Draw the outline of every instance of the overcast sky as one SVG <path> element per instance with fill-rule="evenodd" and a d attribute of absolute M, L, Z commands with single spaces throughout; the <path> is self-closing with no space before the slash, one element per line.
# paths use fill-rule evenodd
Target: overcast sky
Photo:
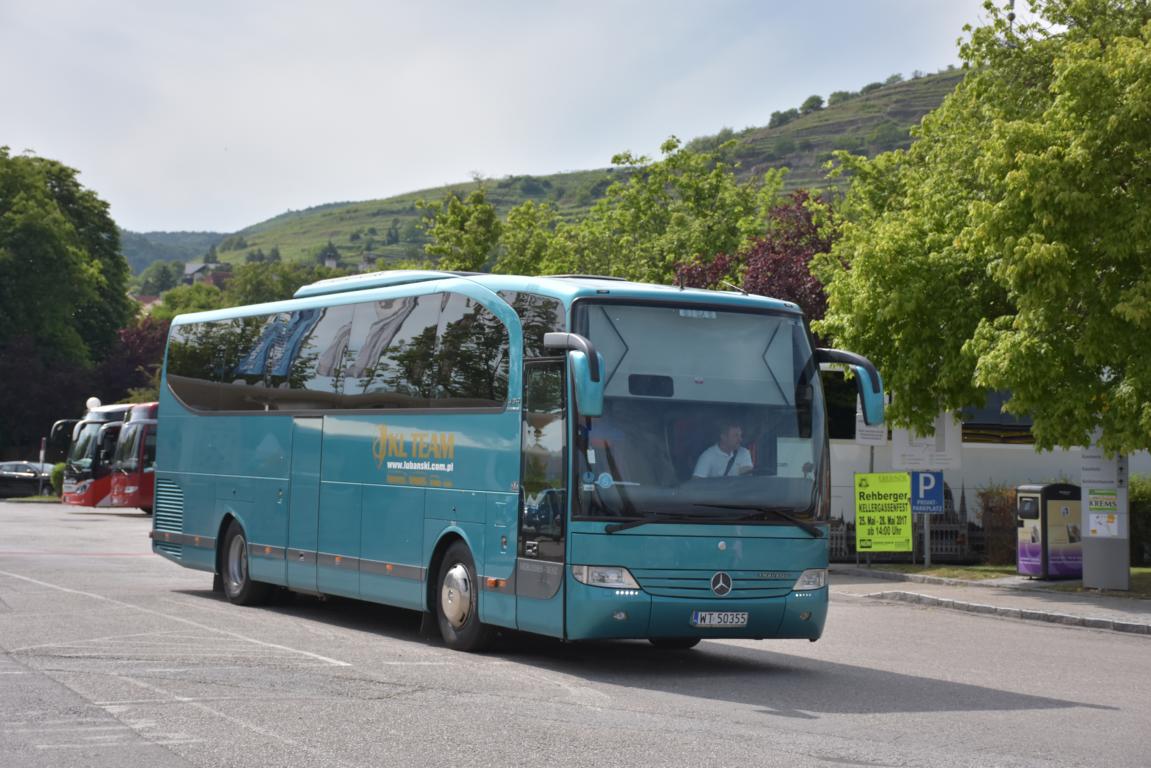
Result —
<path fill-rule="evenodd" d="M 363 0 L 198 0 L 194 3 L 117 0 L 0 0 L 0 145 L 61 161 L 81 171 L 80 181 L 109 203 L 116 222 L 129 230 L 237 230 L 283 212 L 329 202 L 378 198 L 469 179 L 473 172 L 493 177 L 606 167 L 614 153 L 625 149 L 654 156 L 667 136 L 693 137 L 766 124 L 772 111 L 798 106 L 808 95 L 852 90 L 895 73 L 934 72 L 958 61 L 956 42 L 964 24 L 983 20 L 982 0 L 572 0 L 563 3 L 546 0 Z"/>

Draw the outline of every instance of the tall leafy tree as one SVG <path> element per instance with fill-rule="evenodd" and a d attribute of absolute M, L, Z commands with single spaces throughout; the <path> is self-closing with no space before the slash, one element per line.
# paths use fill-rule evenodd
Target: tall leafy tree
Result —
<path fill-rule="evenodd" d="M 184 264 L 178 261 L 161 261 L 151 262 L 143 271 L 137 279 L 137 288 L 140 296 L 157 296 L 179 284 L 183 276 Z"/>
<path fill-rule="evenodd" d="M 275 262 L 245 264 L 237 266 L 220 300 L 224 306 L 236 306 L 289 299 L 301 286 L 320 280 L 350 274 L 345 270 L 331 269 L 323 266 L 304 262 Z"/>
<path fill-rule="evenodd" d="M 828 224 L 831 209 L 804 190 L 796 190 L 770 209 L 763 234 L 734 254 L 721 254 L 712 259 L 695 259 L 682 262 L 676 267 L 678 281 L 690 286 L 718 289 L 738 285 L 750 293 L 778 298 L 798 304 L 809 318 L 820 319 L 824 315 L 827 300 L 821 281 L 811 273 L 811 263 L 818 255 L 829 253 L 835 231 Z"/>
<path fill-rule="evenodd" d="M 675 265 L 686 258 L 712 259 L 719 253 L 733 253 L 764 230 L 767 214 L 782 184 L 782 173 L 773 171 L 759 179 L 742 182 L 735 175 L 736 167 L 725 159 L 725 146 L 714 152 L 694 152 L 683 147 L 674 136 L 662 144 L 663 159 L 655 161 L 625 152 L 613 157 L 613 163 L 624 168 L 626 180 L 612 184 L 583 221 L 557 227 L 557 244 L 549 253 L 545 265 L 547 271 L 590 272 L 615 275 L 652 282 L 671 282 L 675 276 Z"/>
<path fill-rule="evenodd" d="M 867 159 L 843 157 L 842 168 L 855 176 L 843 210 L 842 238 L 818 267 L 829 290 L 830 309 L 823 327 L 844 345 L 874 357 L 896 395 L 891 416 L 926 430 L 936 411 L 978 403 L 987 387 L 1012 391 L 1007 410 L 1032 416 L 1039 446 L 1084 445 L 1095 427 L 1102 427 L 1104 448 L 1122 452 L 1151 446 L 1151 162 L 1151 4 L 1113 0 L 1037 0 L 1031 4 L 1037 23 L 1020 25 L 989 3 L 989 23 L 971 31 L 960 52 L 971 70 L 956 91 L 924 121 L 910 150 Z"/>
<path fill-rule="evenodd" d="M 48 357 L 73 359 L 86 366 L 105 353 L 115 344 L 117 330 L 130 320 L 136 307 L 126 294 L 129 268 L 119 249 L 119 231 L 108 214 L 107 204 L 77 182 L 75 170 L 55 161 L 28 155 L 12 156 L 6 147 L 0 147 L 0 343 L 22 336 L 32 337 Z"/>
<path fill-rule="evenodd" d="M 161 301 L 152 311 L 152 316 L 159 320 L 171 320 L 178 314 L 216 309 L 227 306 L 221 290 L 215 286 L 204 283 L 197 283 L 190 285 L 180 285 L 163 294 Z"/>
<path fill-rule="evenodd" d="M 0 147 L 0 356 L 7 372 L 0 376 L 0 450 L 30 451 L 55 419 L 78 411 L 87 394 L 108 395 L 93 389 L 92 366 L 116 346 L 118 329 L 130 320 L 137 305 L 126 295 L 129 267 L 120 252 L 119 231 L 111 219 L 106 204 L 77 181 L 77 171 L 58 162 L 28 154 L 12 156 L 7 147 Z"/>
<path fill-rule="evenodd" d="M 432 217 L 426 221 L 425 230 L 432 240 L 424 246 L 425 254 L 437 260 L 439 268 L 447 270 L 481 271 L 494 255 L 500 236 L 502 225 L 493 205 L 488 201 L 484 187 L 480 184 L 462 200 L 454 191 L 450 193 L 438 204 L 431 204 L 421 201 L 420 207 L 433 213 Z"/>
<path fill-rule="evenodd" d="M 507 274 L 536 274 L 545 261 L 548 251 L 553 245 L 557 217 L 555 208 L 547 203 L 539 203 L 529 200 L 509 211 L 502 227 L 500 242 L 500 254 L 492 271 Z"/>

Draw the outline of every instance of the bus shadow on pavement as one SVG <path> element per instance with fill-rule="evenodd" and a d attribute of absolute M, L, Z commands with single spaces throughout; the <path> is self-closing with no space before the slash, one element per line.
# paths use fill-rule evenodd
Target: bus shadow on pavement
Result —
<path fill-rule="evenodd" d="M 1115 712 L 1119 708 L 1020 693 L 1013 691 L 813 659 L 771 651 L 705 641 L 690 651 L 662 651 L 643 641 L 621 641 L 567 644 L 520 635 L 501 651 L 506 659 L 601 684 L 670 693 L 756 707 L 765 715 L 811 720 L 826 715 L 1018 711 L 1082 708 Z"/>
<path fill-rule="evenodd" d="M 343 628 L 372 633 L 398 640 L 418 641 L 422 639 L 419 629 L 422 614 L 416 611 L 352 599 L 332 596 L 321 597 L 277 589 L 269 603 L 257 607 L 247 608 L 236 606 L 237 610 L 263 611 L 310 620 Z M 229 605 L 223 593 L 207 589 L 184 589 L 173 591 L 186 595 Z M 429 643 L 441 645 L 438 635 Z"/>
<path fill-rule="evenodd" d="M 1115 712 L 1116 708 L 1063 699 L 1024 694 L 1013 691 L 813 659 L 787 653 L 709 641 L 687 651 L 658 650 L 645 641 L 627 640 L 566 643 L 554 639 L 512 631 L 502 631 L 495 646 L 484 656 L 581 679 L 588 683 L 675 694 L 754 707 L 765 715 L 810 720 L 829 715 L 1062 710 L 1080 708 Z M 427 637 L 420 633 L 421 613 L 344 598 L 323 598 L 284 592 L 261 610 L 400 640 L 443 646 L 438 636 Z M 226 603 L 221 593 L 206 590 L 178 590 L 183 594 Z"/>

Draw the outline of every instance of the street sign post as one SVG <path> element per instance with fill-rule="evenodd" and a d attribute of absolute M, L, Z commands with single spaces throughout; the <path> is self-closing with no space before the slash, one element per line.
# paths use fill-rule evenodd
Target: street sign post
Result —
<path fill-rule="evenodd" d="M 938 471 L 932 472 L 917 472 L 911 472 L 911 508 L 913 515 L 921 515 L 923 520 L 924 552 L 924 566 L 931 567 L 931 515 L 944 514 L 944 490 L 943 473 Z"/>

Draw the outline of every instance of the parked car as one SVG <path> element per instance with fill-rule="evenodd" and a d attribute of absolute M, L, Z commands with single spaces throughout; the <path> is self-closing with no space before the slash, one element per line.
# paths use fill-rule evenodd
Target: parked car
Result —
<path fill-rule="evenodd" d="M 53 465 L 45 463 L 22 461 L 0 462 L 0 497 L 16 497 L 37 495 L 42 487 L 46 493 L 50 493 L 52 488 L 51 477 Z"/>

